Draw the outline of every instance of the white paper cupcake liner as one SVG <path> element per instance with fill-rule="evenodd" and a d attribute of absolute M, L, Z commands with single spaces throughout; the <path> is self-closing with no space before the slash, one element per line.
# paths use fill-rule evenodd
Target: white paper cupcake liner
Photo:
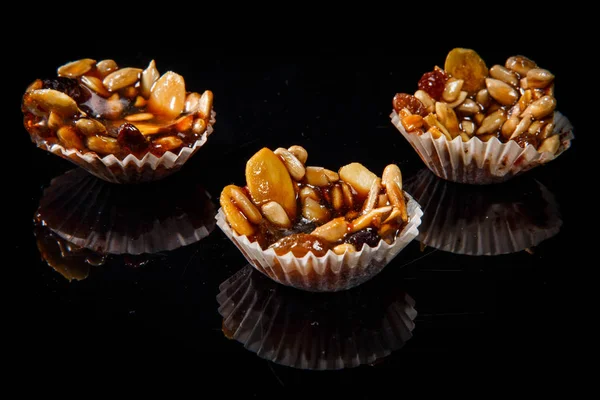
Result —
<path fill-rule="evenodd" d="M 556 111 L 554 119 L 555 125 L 554 132 L 560 136 L 560 147 L 555 155 L 548 152 L 540 153 L 532 146 L 520 147 L 513 139 L 504 144 L 495 138 L 483 143 L 479 138 L 475 137 L 464 143 L 459 136 L 450 141 L 443 136 L 435 140 L 429 131 L 421 135 L 406 132 L 397 113 L 394 110 L 390 116 L 393 124 L 413 147 L 428 168 L 439 177 L 450 181 L 469 184 L 490 184 L 503 182 L 517 175 L 553 160 L 570 147 L 573 137 L 573 128 L 568 119 Z"/>
<path fill-rule="evenodd" d="M 245 236 L 238 235 L 231 229 L 221 208 L 219 210 L 216 217 L 218 226 L 239 249 L 251 265 L 264 274 L 282 284 L 309 291 L 331 292 L 352 288 L 370 279 L 378 273 L 409 243 L 418 235 L 418 228 L 421 222 L 422 212 L 417 202 L 408 196 L 407 210 L 409 221 L 402 231 L 391 245 L 381 240 L 378 246 L 372 248 L 366 245 L 360 251 L 338 255 L 329 250 L 325 256 L 319 257 L 310 252 L 301 258 L 294 256 L 291 252 L 281 256 L 277 255 L 273 249 L 262 250 L 257 242 L 252 242 Z"/>
<path fill-rule="evenodd" d="M 74 169 L 52 180 L 48 188 L 43 193 L 37 213 L 37 217 L 56 234 L 74 245 L 105 254 L 126 254 L 137 255 L 171 250 L 194 243 L 209 235 L 215 226 L 216 207 L 207 192 L 198 185 L 183 187 L 182 192 L 172 188 L 176 182 L 158 182 L 150 186 L 140 187 L 116 186 L 98 179 L 81 169 Z"/>
<path fill-rule="evenodd" d="M 423 207 L 424 217 L 417 240 L 426 245 L 441 250 L 458 254 L 490 256 L 518 252 L 535 246 L 558 233 L 562 224 L 557 202 L 547 188 L 537 181 L 531 180 L 510 182 L 500 187 L 478 188 L 451 183 L 437 178 L 429 170 L 424 169 L 405 183 L 406 189 L 410 190 Z M 528 200 L 525 194 L 539 190 L 539 195 Z"/>
<path fill-rule="evenodd" d="M 253 269 L 248 265 L 219 286 L 220 292 L 217 298 L 220 313 L 223 318 L 223 329 L 229 337 L 239 342 L 248 350 L 269 361 L 293 368 L 315 370 L 335 370 L 373 363 L 399 349 L 411 338 L 417 313 L 414 300 L 404 292 L 392 293 L 392 298 L 382 299 L 380 284 L 363 291 L 362 287 L 351 291 L 332 294 L 321 294 L 301 292 L 276 284 Z"/>
<path fill-rule="evenodd" d="M 82 153 L 73 149 L 67 149 L 59 144 L 49 144 L 45 140 L 32 138 L 38 147 L 70 161 L 101 179 L 113 183 L 130 184 L 160 180 L 179 170 L 205 143 L 213 131 L 213 126 L 216 121 L 216 113 L 212 111 L 211 118 L 205 132 L 201 136 L 191 147 L 183 147 L 177 155 L 168 150 L 160 158 L 148 152 L 141 160 L 130 154 L 120 161 L 113 154 L 102 157 L 93 152 Z"/>

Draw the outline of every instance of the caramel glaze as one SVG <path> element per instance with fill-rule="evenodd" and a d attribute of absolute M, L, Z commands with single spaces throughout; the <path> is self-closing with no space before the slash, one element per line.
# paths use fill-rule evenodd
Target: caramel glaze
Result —
<path fill-rule="evenodd" d="M 369 228 L 346 234 L 342 239 L 335 243 L 330 243 L 310 233 L 320 225 L 303 217 L 300 211 L 290 229 L 277 227 L 264 218 L 258 226 L 257 233 L 248 239 L 252 242 L 257 242 L 262 249 L 273 248 L 276 254 L 283 255 L 290 252 L 297 257 L 302 257 L 310 251 L 319 258 L 338 245 L 344 243 L 352 244 L 359 252 L 365 244 L 375 248 L 382 239 L 374 228 Z M 359 216 L 364 200 L 357 197 L 355 192 L 355 199 L 360 200 L 354 202 L 355 207 L 351 208 L 344 206 L 339 210 L 335 210 L 332 205 L 330 193 L 333 185 L 321 187 L 297 183 L 298 192 L 301 187 L 308 186 L 315 190 L 320 195 L 321 203 L 327 207 L 331 216 L 330 220 L 337 217 L 345 217 L 349 221 Z M 394 239 L 405 226 L 401 226 L 393 234 Z M 296 197 L 298 210 L 302 209 L 300 198 Z M 250 197 L 247 187 L 243 187 L 245 194 Z M 409 200 L 405 198 L 406 203 Z"/>

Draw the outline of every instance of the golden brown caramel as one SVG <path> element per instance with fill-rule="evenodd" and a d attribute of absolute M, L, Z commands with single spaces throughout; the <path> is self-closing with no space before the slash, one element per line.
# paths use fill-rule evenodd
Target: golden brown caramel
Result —
<path fill-rule="evenodd" d="M 58 69 L 59 78 L 37 80 L 29 86 L 23 97 L 22 110 L 24 114 L 24 125 L 34 141 L 43 141 L 49 144 L 60 144 L 69 149 L 75 149 L 83 153 L 94 152 L 102 156 L 112 154 L 121 160 L 131 153 L 140 159 L 149 152 L 159 157 L 168 151 L 176 153 L 183 147 L 191 147 L 205 132 L 210 122 L 213 96 L 210 91 L 201 94 L 186 91 L 184 78 L 170 71 L 160 77 L 153 60 L 146 70 L 135 68 L 119 68 L 113 60 L 104 60 L 97 63 L 89 58 L 66 64 Z"/>
<path fill-rule="evenodd" d="M 300 258 L 309 252 L 322 257 L 330 250 L 335 250 L 336 254 L 362 249 L 364 243 L 374 248 L 382 239 L 391 244 L 408 222 L 401 172 L 397 166 L 391 164 L 383 171 L 383 180 L 360 163 L 352 163 L 340 168 L 339 173 L 320 167 L 303 165 L 309 154 L 299 146 L 293 146 L 288 149 L 279 148 L 274 152 L 264 147 L 251 157 L 246 166 L 247 187 L 226 186 L 221 193 L 220 204 L 229 224 L 238 235 L 248 236 L 250 240 L 258 243 L 262 249 L 273 248 L 277 254 L 282 255 L 289 252 Z"/>
<path fill-rule="evenodd" d="M 477 53 L 471 49 L 455 48 L 448 53 L 443 70 L 436 66 L 433 71 L 425 73 L 418 83 L 418 89 L 414 95 L 399 92 L 393 99 L 393 106 L 405 131 L 419 135 L 429 131 L 435 140 L 441 137 L 451 140 L 459 136 L 464 143 L 477 136 L 483 142 L 496 138 L 504 143 L 513 140 L 522 147 L 530 145 L 542 152 L 547 151 L 555 154 L 558 149 L 556 145 L 557 139 L 550 139 L 556 134 L 553 130 L 553 119 L 556 102 L 554 95 L 554 75 L 547 70 L 539 68 L 533 61 L 523 56 L 509 57 L 504 66 L 495 65 L 488 69 L 485 63 Z"/>

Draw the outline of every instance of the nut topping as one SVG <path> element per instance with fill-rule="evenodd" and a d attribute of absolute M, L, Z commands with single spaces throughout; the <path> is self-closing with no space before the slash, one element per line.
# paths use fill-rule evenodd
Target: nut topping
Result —
<path fill-rule="evenodd" d="M 83 59 L 68 63 L 58 68 L 58 77 L 53 79 L 37 80 L 30 84 L 23 96 L 22 110 L 24 114 L 25 127 L 33 138 L 75 149 L 82 153 L 95 152 L 102 156 L 112 154 L 121 160 L 131 153 L 141 159 L 148 151 L 159 157 L 168 151 L 176 153 L 183 147 L 192 147 L 208 129 L 211 117 L 214 94 L 208 90 L 203 93 L 186 92 L 184 78 L 173 72 L 168 72 L 160 77 L 153 59 L 145 70 L 129 67 L 119 69 L 116 61 L 108 59 L 97 62 L 91 59 Z M 123 125 L 146 137 L 115 142 Z M 73 129 L 64 129 L 58 133 L 65 126 Z"/>
<path fill-rule="evenodd" d="M 459 136 L 463 142 L 467 142 L 476 136 L 480 141 L 486 141 L 496 138 L 502 142 L 514 139 L 520 145 L 532 145 L 537 148 L 548 138 L 557 133 L 552 131 L 555 125 L 548 125 L 547 120 L 552 121 L 556 105 L 554 94 L 554 75 L 546 69 L 539 68 L 533 61 L 523 56 L 514 56 L 507 59 L 504 65 L 494 65 L 488 70 L 483 60 L 473 50 L 457 48 L 449 52 L 443 70 L 435 67 L 433 71 L 424 74 L 418 84 L 418 90 L 414 94 L 398 93 L 394 96 L 393 105 L 401 124 L 400 129 L 418 135 L 429 132 L 434 139 L 445 137 L 449 141 Z M 554 145 L 546 145 L 544 149 L 555 149 Z"/>
<path fill-rule="evenodd" d="M 272 248 L 279 256 L 290 252 L 300 258 L 308 252 L 320 257 L 330 250 L 338 254 L 357 251 L 365 243 L 372 247 L 377 246 L 381 240 L 391 244 L 408 221 L 405 196 L 402 190 L 402 175 L 397 165 L 387 165 L 381 178 L 359 163 L 352 163 L 342 167 L 338 173 L 322 167 L 306 167 L 304 163 L 308 157 L 306 150 L 299 146 L 291 146 L 288 150 L 278 147 L 274 152 L 267 148 L 263 148 L 251 157 L 246 164 L 246 185 L 243 189 L 233 185 L 226 186 L 221 194 L 222 210 L 232 229 L 239 234 L 248 236 L 251 241 L 256 241 L 263 249 Z"/>

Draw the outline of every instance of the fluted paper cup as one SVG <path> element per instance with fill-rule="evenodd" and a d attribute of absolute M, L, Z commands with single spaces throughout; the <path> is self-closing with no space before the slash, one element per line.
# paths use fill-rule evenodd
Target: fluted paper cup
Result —
<path fill-rule="evenodd" d="M 132 186 L 113 185 L 98 179 L 81 169 L 74 169 L 52 180 L 43 193 L 36 217 L 60 237 L 77 246 L 105 254 L 130 254 L 134 255 L 172 250 L 198 241 L 207 236 L 215 228 L 216 207 L 206 190 L 197 184 L 183 183 L 177 179 L 159 182 L 150 185 Z"/>
<path fill-rule="evenodd" d="M 428 168 L 440 178 L 454 182 L 478 185 L 500 183 L 506 181 L 537 166 L 544 164 L 553 160 L 569 148 L 573 137 L 573 128 L 568 119 L 558 112 L 555 113 L 555 125 L 554 132 L 559 135 L 560 143 L 558 151 L 554 154 L 547 152 L 539 153 L 534 146 L 529 145 L 522 149 L 513 139 L 504 144 L 495 137 L 483 143 L 477 136 L 464 143 L 459 135 L 451 141 L 442 136 L 435 140 L 429 131 L 422 134 L 408 133 L 404 128 L 397 113 L 394 110 L 390 116 L 393 124 L 413 147 Z"/>
<path fill-rule="evenodd" d="M 218 294 L 219 312 L 223 318 L 223 330 L 226 336 L 239 342 L 246 348 L 266 360 L 293 368 L 316 370 L 332 370 L 355 367 L 377 361 L 399 349 L 411 338 L 417 313 L 414 300 L 407 294 L 391 285 L 382 288 L 381 282 L 367 288 L 363 286 L 346 292 L 323 294 L 302 292 L 276 284 L 248 265 L 220 285 Z"/>
<path fill-rule="evenodd" d="M 496 255 L 518 252 L 535 246 L 559 232 L 562 222 L 556 200 L 547 188 L 537 181 L 524 177 L 501 186 L 479 187 L 462 185 L 442 180 L 433 175 L 429 170 L 424 169 L 405 182 L 405 186 L 423 206 L 424 214 L 423 220 L 417 240 L 426 245 L 441 250 L 458 254 L 475 255 Z"/>
<path fill-rule="evenodd" d="M 422 211 L 416 201 L 408 196 L 407 211 L 410 220 L 391 245 L 382 240 L 376 247 L 372 248 L 365 244 L 360 251 L 339 255 L 330 250 L 326 255 L 319 257 L 310 252 L 303 257 L 296 257 L 291 252 L 278 256 L 272 248 L 263 250 L 257 242 L 252 242 L 245 236 L 239 235 L 232 230 L 221 208 L 216 217 L 218 226 L 239 249 L 251 265 L 264 274 L 282 284 L 309 291 L 330 292 L 348 289 L 356 286 L 370 279 L 377 274 L 409 243 L 418 235 L 418 228 L 421 222 Z"/>
<path fill-rule="evenodd" d="M 50 144 L 42 138 L 37 138 L 32 135 L 32 140 L 38 147 L 67 160 L 75 164 L 101 179 L 112 183 L 125 184 L 130 184 L 160 180 L 178 171 L 206 142 L 208 138 L 212 133 L 216 115 L 213 110 L 206 130 L 196 142 L 190 147 L 182 147 L 178 154 L 168 151 L 159 157 L 148 152 L 141 160 L 131 154 L 120 160 L 112 154 L 102 157 L 94 152 L 88 152 L 84 154 L 74 149 L 68 149 L 59 144 Z"/>

